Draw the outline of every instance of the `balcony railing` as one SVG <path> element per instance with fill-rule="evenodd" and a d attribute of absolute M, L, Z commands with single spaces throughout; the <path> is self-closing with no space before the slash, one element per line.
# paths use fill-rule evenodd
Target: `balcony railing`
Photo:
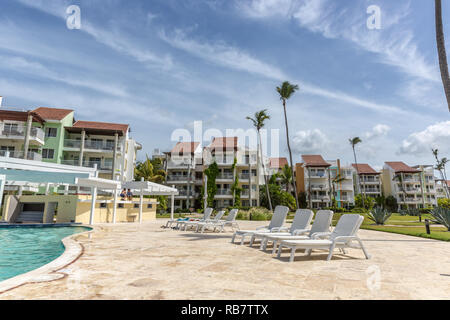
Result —
<path fill-rule="evenodd" d="M 230 180 L 234 179 L 234 175 L 232 173 L 226 174 L 228 173 L 226 173 L 218 175 L 216 179 L 221 180 Z"/>
<path fill-rule="evenodd" d="M 167 181 L 188 181 L 189 179 L 189 177 L 187 176 L 168 176 L 167 179 Z M 193 177 L 191 177 L 190 180 L 193 181 L 196 179 Z"/>
<path fill-rule="evenodd" d="M 114 151 L 114 145 L 105 141 L 87 140 L 85 140 L 84 148 L 86 149 L 93 150 L 106 151 L 106 152 L 110 151 Z M 71 139 L 65 139 L 64 142 L 64 147 L 69 148 L 80 149 L 81 147 L 81 140 Z M 121 151 L 122 150 L 121 146 L 118 146 L 117 151 Z"/>
<path fill-rule="evenodd" d="M 217 191 L 216 195 L 221 196 L 230 196 L 232 195 L 231 190 L 225 189 L 221 189 L 217 190 Z"/>
<path fill-rule="evenodd" d="M 82 167 L 93 168 L 97 167 L 97 170 L 101 170 L 110 171 L 114 168 L 113 167 L 112 163 L 107 162 L 101 163 L 103 162 L 93 161 L 85 161 L 82 163 Z M 78 160 L 63 160 L 61 163 L 65 165 L 75 166 L 79 166 L 80 165 Z"/>
<path fill-rule="evenodd" d="M 3 157 L 7 157 L 19 159 L 24 159 L 24 152 L 22 151 L 7 151 L 1 150 L 0 152 L 0 156 Z M 42 161 L 42 155 L 38 153 L 34 152 L 28 152 L 28 154 L 26 160 Z"/>
<path fill-rule="evenodd" d="M 1 124 L 0 125 L 0 137 L 13 139 L 15 138 L 24 139 L 26 134 L 27 128 L 28 127 L 23 125 L 13 126 L 7 126 L 3 123 Z M 32 127 L 30 131 L 30 139 L 36 139 L 42 142 L 43 144 L 45 136 L 45 135 L 44 131 L 40 128 L 34 127 Z"/>

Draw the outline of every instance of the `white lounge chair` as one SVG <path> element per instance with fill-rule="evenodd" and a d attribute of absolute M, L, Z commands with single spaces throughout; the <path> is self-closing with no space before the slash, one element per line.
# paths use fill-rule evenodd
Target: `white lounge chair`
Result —
<path fill-rule="evenodd" d="M 212 208 L 206 208 L 204 212 L 204 215 L 202 219 L 192 219 L 188 221 L 179 221 L 176 226 L 176 229 L 181 230 L 185 230 L 190 226 L 195 226 L 196 224 L 197 223 L 201 221 L 209 221 L 212 214 L 213 210 Z"/>
<path fill-rule="evenodd" d="M 214 224 L 219 222 L 225 213 L 225 211 L 219 211 L 214 218 L 206 221 L 201 221 L 193 222 L 191 226 L 195 226 L 196 228 L 196 232 L 198 232 L 201 225 L 210 224 Z"/>
<path fill-rule="evenodd" d="M 331 226 L 332 220 L 334 214 L 333 211 L 327 210 L 319 210 L 316 214 L 313 225 L 312 225 L 311 229 L 306 228 L 302 230 L 298 229 L 293 232 L 293 234 L 287 235 L 273 234 L 269 234 L 262 240 L 262 244 L 264 243 L 262 249 L 266 250 L 269 242 L 273 242 L 273 247 L 272 254 L 276 253 L 278 243 L 284 240 L 307 240 L 312 238 L 316 234 L 322 234 L 326 233 L 329 234 Z"/>
<path fill-rule="evenodd" d="M 297 230 L 303 230 L 307 229 L 310 225 L 315 212 L 307 209 L 300 209 L 296 211 L 293 222 L 290 228 L 287 232 L 276 232 L 270 233 L 270 235 L 277 236 L 290 236 L 294 235 Z M 251 238 L 250 242 L 250 246 L 253 246 L 254 241 L 261 238 L 261 250 L 266 244 L 266 240 L 267 232 L 262 233 L 254 233 Z"/>
<path fill-rule="evenodd" d="M 366 259 L 370 259 L 370 256 L 363 245 L 362 240 L 356 235 L 359 229 L 364 220 L 363 216 L 355 214 L 346 214 L 342 216 L 333 232 L 329 235 L 327 239 L 299 240 L 289 240 L 281 242 L 278 250 L 278 256 L 280 258 L 283 248 L 290 248 L 291 250 L 290 262 L 294 262 L 295 253 L 297 249 L 305 249 L 308 256 L 310 255 L 313 249 L 329 250 L 327 261 L 331 260 L 335 248 L 342 249 L 345 255 L 345 248 L 353 248 L 362 249 L 365 255 Z M 321 238 L 326 235 L 317 234 L 315 238 Z M 352 241 L 357 241 L 359 245 L 354 245 Z"/>
<path fill-rule="evenodd" d="M 236 221 L 236 217 L 239 210 L 238 209 L 234 209 L 229 212 L 229 213 L 226 219 L 227 220 L 220 220 L 216 222 L 199 222 L 197 225 L 197 230 L 201 228 L 201 233 L 208 229 L 213 228 L 214 230 L 215 231 L 220 228 L 219 232 L 223 232 L 225 227 L 227 226 L 231 226 L 234 231 L 234 227 L 235 225 L 239 231 L 239 226 Z"/>
<path fill-rule="evenodd" d="M 233 244 L 237 236 L 241 236 L 241 245 L 244 243 L 245 237 L 249 236 L 251 237 L 254 233 L 271 232 L 278 232 L 283 230 L 287 230 L 287 228 L 283 228 L 284 223 L 287 215 L 289 211 L 289 208 L 284 206 L 277 206 L 272 217 L 270 224 L 267 226 L 260 227 L 255 230 L 239 230 L 235 232 L 232 238 L 232 242 Z"/>

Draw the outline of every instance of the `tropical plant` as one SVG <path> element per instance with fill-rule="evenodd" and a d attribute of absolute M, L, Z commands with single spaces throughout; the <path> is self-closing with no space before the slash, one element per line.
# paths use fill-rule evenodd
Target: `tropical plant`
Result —
<path fill-rule="evenodd" d="M 272 185 L 269 185 L 269 190 L 271 198 L 272 203 L 274 207 L 281 205 L 286 206 L 290 208 L 290 210 L 295 210 L 296 208 L 296 204 L 295 199 L 291 194 L 286 192 L 282 190 L 280 186 L 274 184 L 270 184 Z M 262 207 L 269 208 L 268 201 L 268 199 L 265 192 L 261 190 L 260 191 L 260 204 Z"/>
<path fill-rule="evenodd" d="M 302 209 L 306 209 L 308 205 L 307 200 L 307 193 L 303 191 L 301 192 L 300 192 L 298 196 L 299 202 L 299 207 Z"/>
<path fill-rule="evenodd" d="M 438 199 L 438 206 L 441 207 L 447 208 L 450 209 L 450 199 L 446 198 L 440 198 L 442 199 Z"/>
<path fill-rule="evenodd" d="M 397 200 L 394 196 L 390 195 L 391 196 L 386 197 L 385 202 L 385 208 L 390 211 L 393 212 L 395 212 L 398 208 L 398 204 Z"/>
<path fill-rule="evenodd" d="M 352 146 L 355 164 L 357 169 L 357 172 L 358 184 L 361 190 L 363 191 L 362 184 L 361 186 L 360 174 L 359 172 L 357 159 L 356 152 L 355 148 L 357 144 L 362 143 L 362 141 L 359 137 L 355 137 L 350 139 L 349 140 L 351 146 Z M 364 202 L 364 192 L 362 192 L 363 196 L 362 197 L 362 207 L 365 207 Z"/>
<path fill-rule="evenodd" d="M 439 159 L 439 150 L 437 149 L 432 149 L 432 152 L 436 160 L 436 165 L 435 169 L 439 172 L 441 176 L 441 180 L 443 184 L 443 187 L 445 191 L 448 198 L 450 198 L 450 191 L 448 186 L 445 182 L 447 181 L 446 170 L 446 164 L 450 161 L 446 158 Z"/>
<path fill-rule="evenodd" d="M 260 162 L 262 165 L 263 172 L 266 188 L 266 194 L 268 198 L 268 202 L 270 210 L 272 211 L 273 209 L 269 191 L 267 178 L 263 156 L 262 147 L 262 143 L 260 130 L 264 127 L 265 123 L 265 121 L 270 119 L 270 117 L 267 113 L 267 109 L 263 110 L 255 113 L 254 118 L 250 117 L 246 117 L 246 119 L 251 121 L 253 124 L 257 132 L 258 136 L 258 155 L 257 155 L 260 160 Z"/>
<path fill-rule="evenodd" d="M 234 162 L 232 166 L 232 170 L 234 173 L 234 181 L 231 187 L 231 191 L 233 195 L 233 205 L 238 207 L 241 206 L 241 196 L 242 188 L 239 187 L 239 178 L 235 171 L 236 169 L 237 162 L 237 158 L 234 158 Z"/>
<path fill-rule="evenodd" d="M 217 192 L 217 190 L 216 179 L 219 173 L 219 168 L 216 161 L 215 161 L 204 171 L 207 178 L 207 206 L 209 207 L 213 207 L 214 205 L 214 198 Z"/>
<path fill-rule="evenodd" d="M 336 177 L 333 178 L 331 182 L 332 188 L 332 201 L 334 206 L 336 206 L 336 197 L 335 192 L 336 194 L 336 186 L 345 180 L 345 177 L 343 177 L 339 174 L 337 174 Z"/>
<path fill-rule="evenodd" d="M 443 85 L 448 105 L 448 108 L 450 112 L 450 78 L 447 60 L 446 48 L 445 47 L 445 40 L 443 26 L 442 11 L 442 7 L 441 0 L 435 0 L 435 7 L 436 37 L 438 53 L 440 69 L 442 80 Z"/>
<path fill-rule="evenodd" d="M 438 208 L 434 208 L 431 212 L 432 215 L 438 222 L 446 227 L 447 227 L 448 231 L 450 231 L 450 209 L 448 208 L 440 207 L 436 207 Z"/>
<path fill-rule="evenodd" d="M 379 207 L 375 207 L 377 208 L 372 209 L 367 216 L 368 218 L 369 219 L 373 221 L 378 225 L 384 225 L 387 220 L 392 216 L 392 213 L 385 209 Z"/>
<path fill-rule="evenodd" d="M 161 160 L 159 159 L 151 160 L 147 155 L 145 161 L 141 162 L 137 162 L 134 172 L 134 177 L 136 181 L 141 181 L 144 177 L 144 181 L 148 181 L 156 183 L 164 183 L 166 176 L 166 172 L 162 169 Z"/>
<path fill-rule="evenodd" d="M 293 176 L 291 168 L 286 164 L 278 174 L 278 176 L 281 180 L 281 183 L 284 187 L 285 185 L 285 191 L 288 192 L 290 191 L 290 186 L 292 185 L 293 181 Z"/>
<path fill-rule="evenodd" d="M 359 194 L 355 196 L 355 204 L 356 208 L 363 208 L 369 210 L 371 210 L 375 205 L 375 200 L 369 196 L 364 202 L 362 194 Z"/>
<path fill-rule="evenodd" d="M 283 104 L 285 124 L 286 130 L 287 143 L 290 160 L 291 171 L 294 172 L 294 167 L 291 147 L 290 146 L 289 129 L 288 124 L 288 120 L 286 107 L 286 103 L 294 94 L 299 89 L 299 85 L 294 85 L 285 80 L 281 86 L 276 88 L 277 91 Z M 298 209 L 298 197 L 296 185 L 295 181 L 292 182 L 295 197 L 296 205 Z"/>

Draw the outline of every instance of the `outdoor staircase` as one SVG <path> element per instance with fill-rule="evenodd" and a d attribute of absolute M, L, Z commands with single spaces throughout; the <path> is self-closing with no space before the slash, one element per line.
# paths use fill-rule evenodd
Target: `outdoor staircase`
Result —
<path fill-rule="evenodd" d="M 24 211 L 22 212 L 21 212 L 15 222 L 18 223 L 43 223 L 43 212 L 39 211 Z"/>

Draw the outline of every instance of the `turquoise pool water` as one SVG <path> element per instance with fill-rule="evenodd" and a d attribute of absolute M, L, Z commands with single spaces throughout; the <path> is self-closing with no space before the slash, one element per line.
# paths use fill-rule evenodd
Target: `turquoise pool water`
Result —
<path fill-rule="evenodd" d="M 2 281 L 38 268 L 56 259 L 63 253 L 65 249 L 61 240 L 68 236 L 89 230 L 89 228 L 81 227 L 33 227 L 22 226 L 16 227 L 0 228 L 0 281 Z"/>

